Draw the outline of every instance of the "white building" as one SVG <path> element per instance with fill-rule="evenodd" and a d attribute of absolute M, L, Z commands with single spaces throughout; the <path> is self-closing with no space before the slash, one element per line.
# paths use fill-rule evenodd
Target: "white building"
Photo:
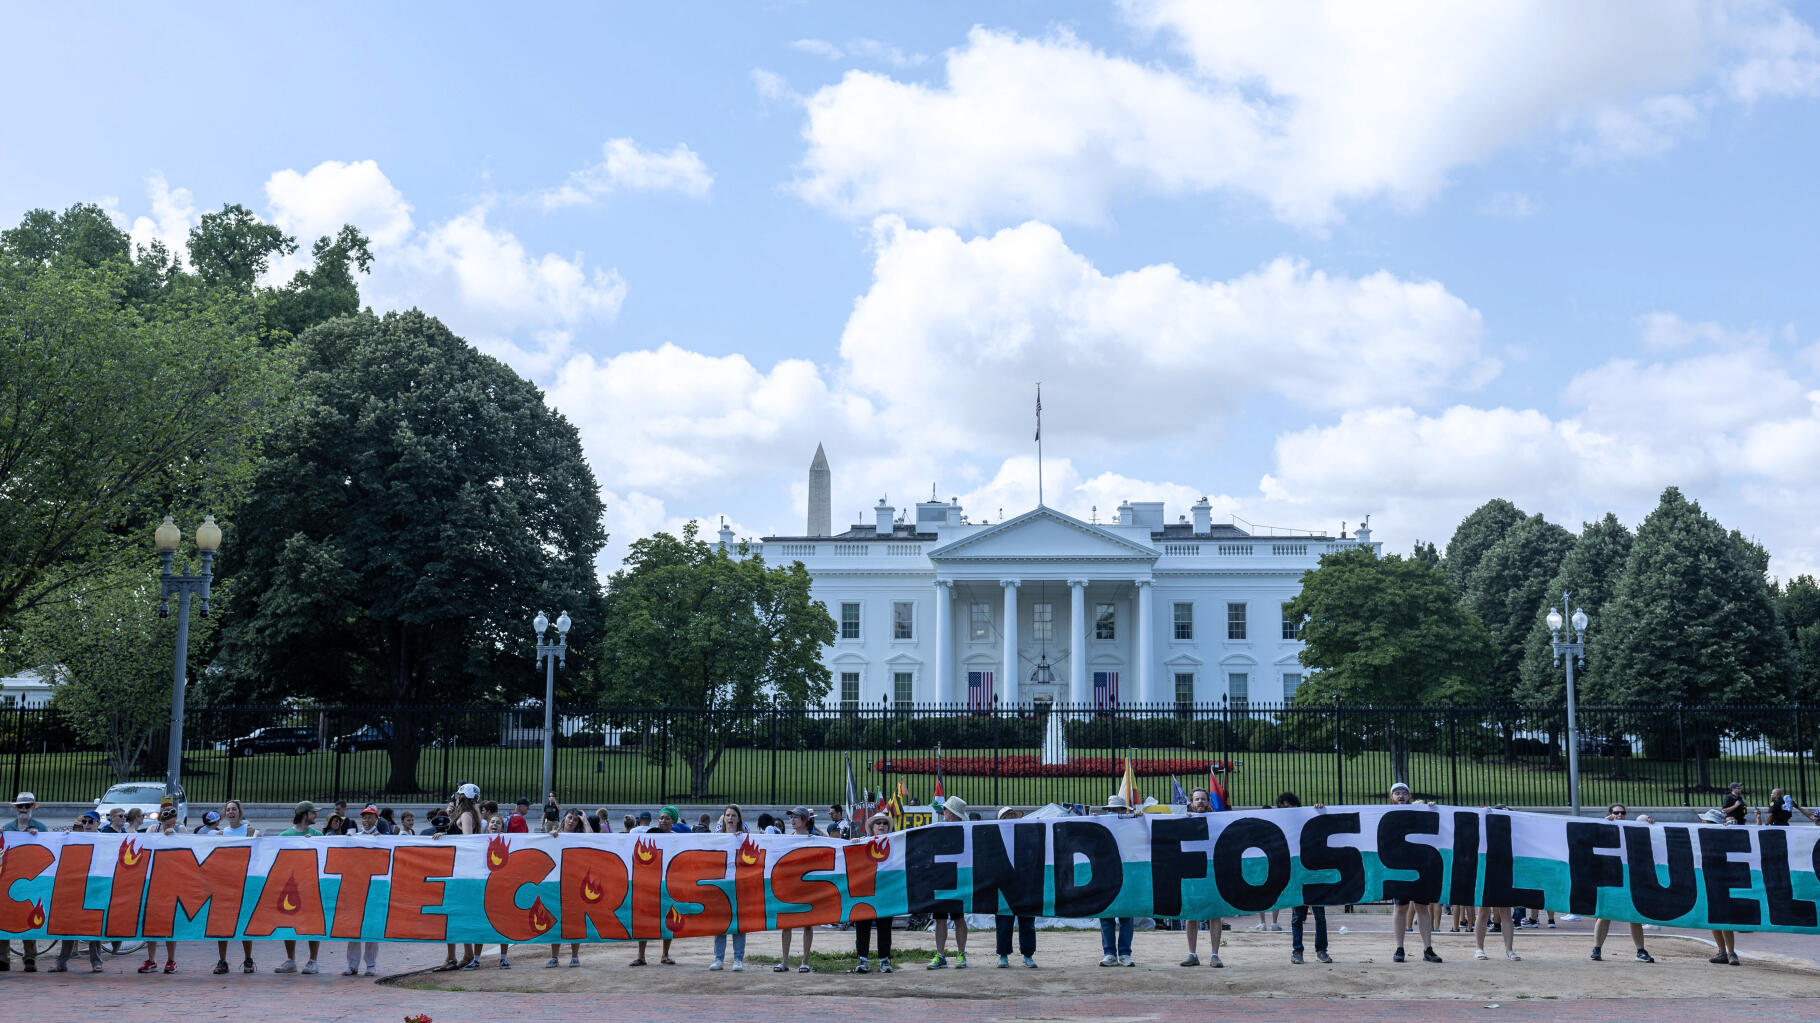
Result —
<path fill-rule="evenodd" d="M 1213 522 L 1205 497 L 1171 524 L 1161 501 L 1121 503 L 1114 521 L 1096 525 L 1043 506 L 997 523 L 970 523 L 957 502 L 924 502 L 902 517 L 881 499 L 872 523 L 854 525 L 839 535 L 768 536 L 752 545 L 772 565 L 801 561 L 811 575 L 813 595 L 826 604 L 838 627 L 837 639 L 823 654 L 834 681 L 829 703 L 1047 703 L 1278 701 L 1291 697 L 1302 676 L 1297 624 L 1284 619 L 1281 606 L 1298 594 L 1302 575 L 1327 551 L 1375 545 L 1363 526 L 1353 538 L 1300 531 L 1246 529 Z M 827 501 L 827 463 L 819 448 L 811 472 L 811 494 Z M 827 508 L 810 507 L 810 526 L 831 521 Z M 722 526 L 721 543 L 732 544 L 732 532 Z"/>
<path fill-rule="evenodd" d="M 52 668 L 42 667 L 21 671 L 17 675 L 0 678 L 0 708 L 41 708 L 49 705 L 53 688 L 52 678 L 54 673 Z"/>

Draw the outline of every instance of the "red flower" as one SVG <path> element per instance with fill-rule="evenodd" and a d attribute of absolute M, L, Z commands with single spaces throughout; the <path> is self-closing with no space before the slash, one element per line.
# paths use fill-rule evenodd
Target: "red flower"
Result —
<path fill-rule="evenodd" d="M 1117 757 L 1081 757 L 1064 764 L 1043 764 L 1035 755 L 993 756 L 943 756 L 939 761 L 943 774 L 951 776 L 996 776 L 1008 778 L 1039 777 L 1110 777 L 1123 773 L 1125 760 Z M 1216 761 L 1201 759 L 1132 759 L 1132 769 L 1137 776 L 1200 775 L 1212 770 L 1223 773 L 1232 771 L 1235 765 L 1230 761 Z M 938 761 L 936 757 L 900 758 L 892 759 L 893 772 L 903 774 L 935 774 Z M 874 772 L 885 773 L 884 760 L 876 760 L 872 766 Z"/>

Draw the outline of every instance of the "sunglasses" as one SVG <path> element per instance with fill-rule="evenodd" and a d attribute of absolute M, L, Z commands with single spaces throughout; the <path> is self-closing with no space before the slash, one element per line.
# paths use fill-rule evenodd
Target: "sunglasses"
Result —
<path fill-rule="evenodd" d="M 1622 808 L 1617 808 L 1609 811 L 1610 814 L 1616 816 L 1625 816 L 1628 812 Z"/>

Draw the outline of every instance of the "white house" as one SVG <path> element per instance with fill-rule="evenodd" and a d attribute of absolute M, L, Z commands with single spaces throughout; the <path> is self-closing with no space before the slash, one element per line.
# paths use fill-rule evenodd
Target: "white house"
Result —
<path fill-rule="evenodd" d="M 1124 502 L 1111 523 L 1089 523 L 1043 506 L 993 524 L 970 523 L 957 502 L 923 501 L 902 517 L 881 499 L 871 524 L 858 524 L 837 535 L 771 536 L 752 545 L 773 565 L 801 561 L 812 577 L 812 593 L 828 607 L 839 632 L 823 658 L 834 679 L 830 703 L 1047 703 L 1278 701 L 1290 698 L 1302 678 L 1297 623 L 1285 620 L 1281 607 L 1299 592 L 1300 578 L 1328 551 L 1374 545 L 1365 526 L 1351 538 L 1303 531 L 1261 530 L 1211 522 L 1211 506 L 1204 497 L 1174 524 L 1167 521 L 1163 502 Z M 811 470 L 810 531 L 829 521 L 826 460 L 819 446 Z M 720 541 L 731 545 L 732 531 L 722 526 Z"/>
<path fill-rule="evenodd" d="M 52 669 L 47 668 L 26 669 L 16 675 L 0 678 L 0 708 L 34 708 L 48 706 L 52 691 Z"/>

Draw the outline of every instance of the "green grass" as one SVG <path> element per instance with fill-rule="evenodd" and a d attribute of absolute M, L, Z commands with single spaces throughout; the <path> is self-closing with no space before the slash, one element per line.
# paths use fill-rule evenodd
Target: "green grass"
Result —
<path fill-rule="evenodd" d="M 539 802 L 540 750 L 490 747 L 425 748 L 417 766 L 414 791 L 387 792 L 390 764 L 385 751 L 235 757 L 219 751 L 192 752 L 185 757 L 184 784 L 191 801 L 217 804 L 231 795 L 249 802 L 377 798 L 406 806 L 439 802 L 457 783 L 474 782 L 488 797 L 507 801 L 522 795 Z M 844 750 L 728 750 L 701 798 L 689 797 L 688 770 L 677 756 L 661 769 L 637 750 L 577 749 L 556 750 L 555 789 L 563 803 L 657 805 L 667 802 L 826 806 L 844 793 Z M 1582 804 L 1592 807 L 1616 799 L 1640 806 L 1716 806 L 1720 786 L 1736 777 L 1744 780 L 1753 798 L 1763 799 L 1772 785 L 1782 785 L 1805 803 L 1806 764 L 1794 758 L 1729 756 L 1712 762 L 1709 788 L 1699 789 L 1693 765 L 1632 758 L 1581 758 Z M 1233 806 L 1273 805 L 1279 792 L 1294 791 L 1307 803 L 1377 802 L 1392 779 L 1388 755 L 1379 752 L 1341 760 L 1329 753 L 1239 753 L 1224 754 L 1242 765 L 1226 783 Z M 1416 752 L 1410 756 L 1410 781 L 1420 796 L 1465 805 L 1561 805 L 1567 802 L 1566 771 L 1541 765 Z M 57 753 L 0 758 L 0 775 L 17 765 L 15 788 L 30 789 L 46 802 L 88 802 L 115 780 L 101 755 L 93 753 Z M 976 805 L 1036 805 L 1048 802 L 1102 803 L 1117 787 L 1114 778 L 999 778 L 949 775 L 945 791 Z M 855 751 L 853 759 L 857 787 L 893 789 L 901 778 L 914 799 L 925 800 L 933 785 L 932 775 L 875 774 L 870 766 L 878 751 Z M 1139 777 L 1141 791 L 1167 801 L 1171 789 L 1168 777 Z M 1139 757 L 1201 759 L 1204 750 L 1138 750 Z M 950 756 L 989 756 L 992 750 L 949 749 Z M 1079 756 L 1108 756 L 1104 748 L 1075 750 Z M 1033 749 L 1004 749 L 1004 755 L 1035 754 Z M 924 751 L 892 751 L 899 756 L 924 756 Z M 1184 787 L 1204 779 L 1182 775 Z"/>

